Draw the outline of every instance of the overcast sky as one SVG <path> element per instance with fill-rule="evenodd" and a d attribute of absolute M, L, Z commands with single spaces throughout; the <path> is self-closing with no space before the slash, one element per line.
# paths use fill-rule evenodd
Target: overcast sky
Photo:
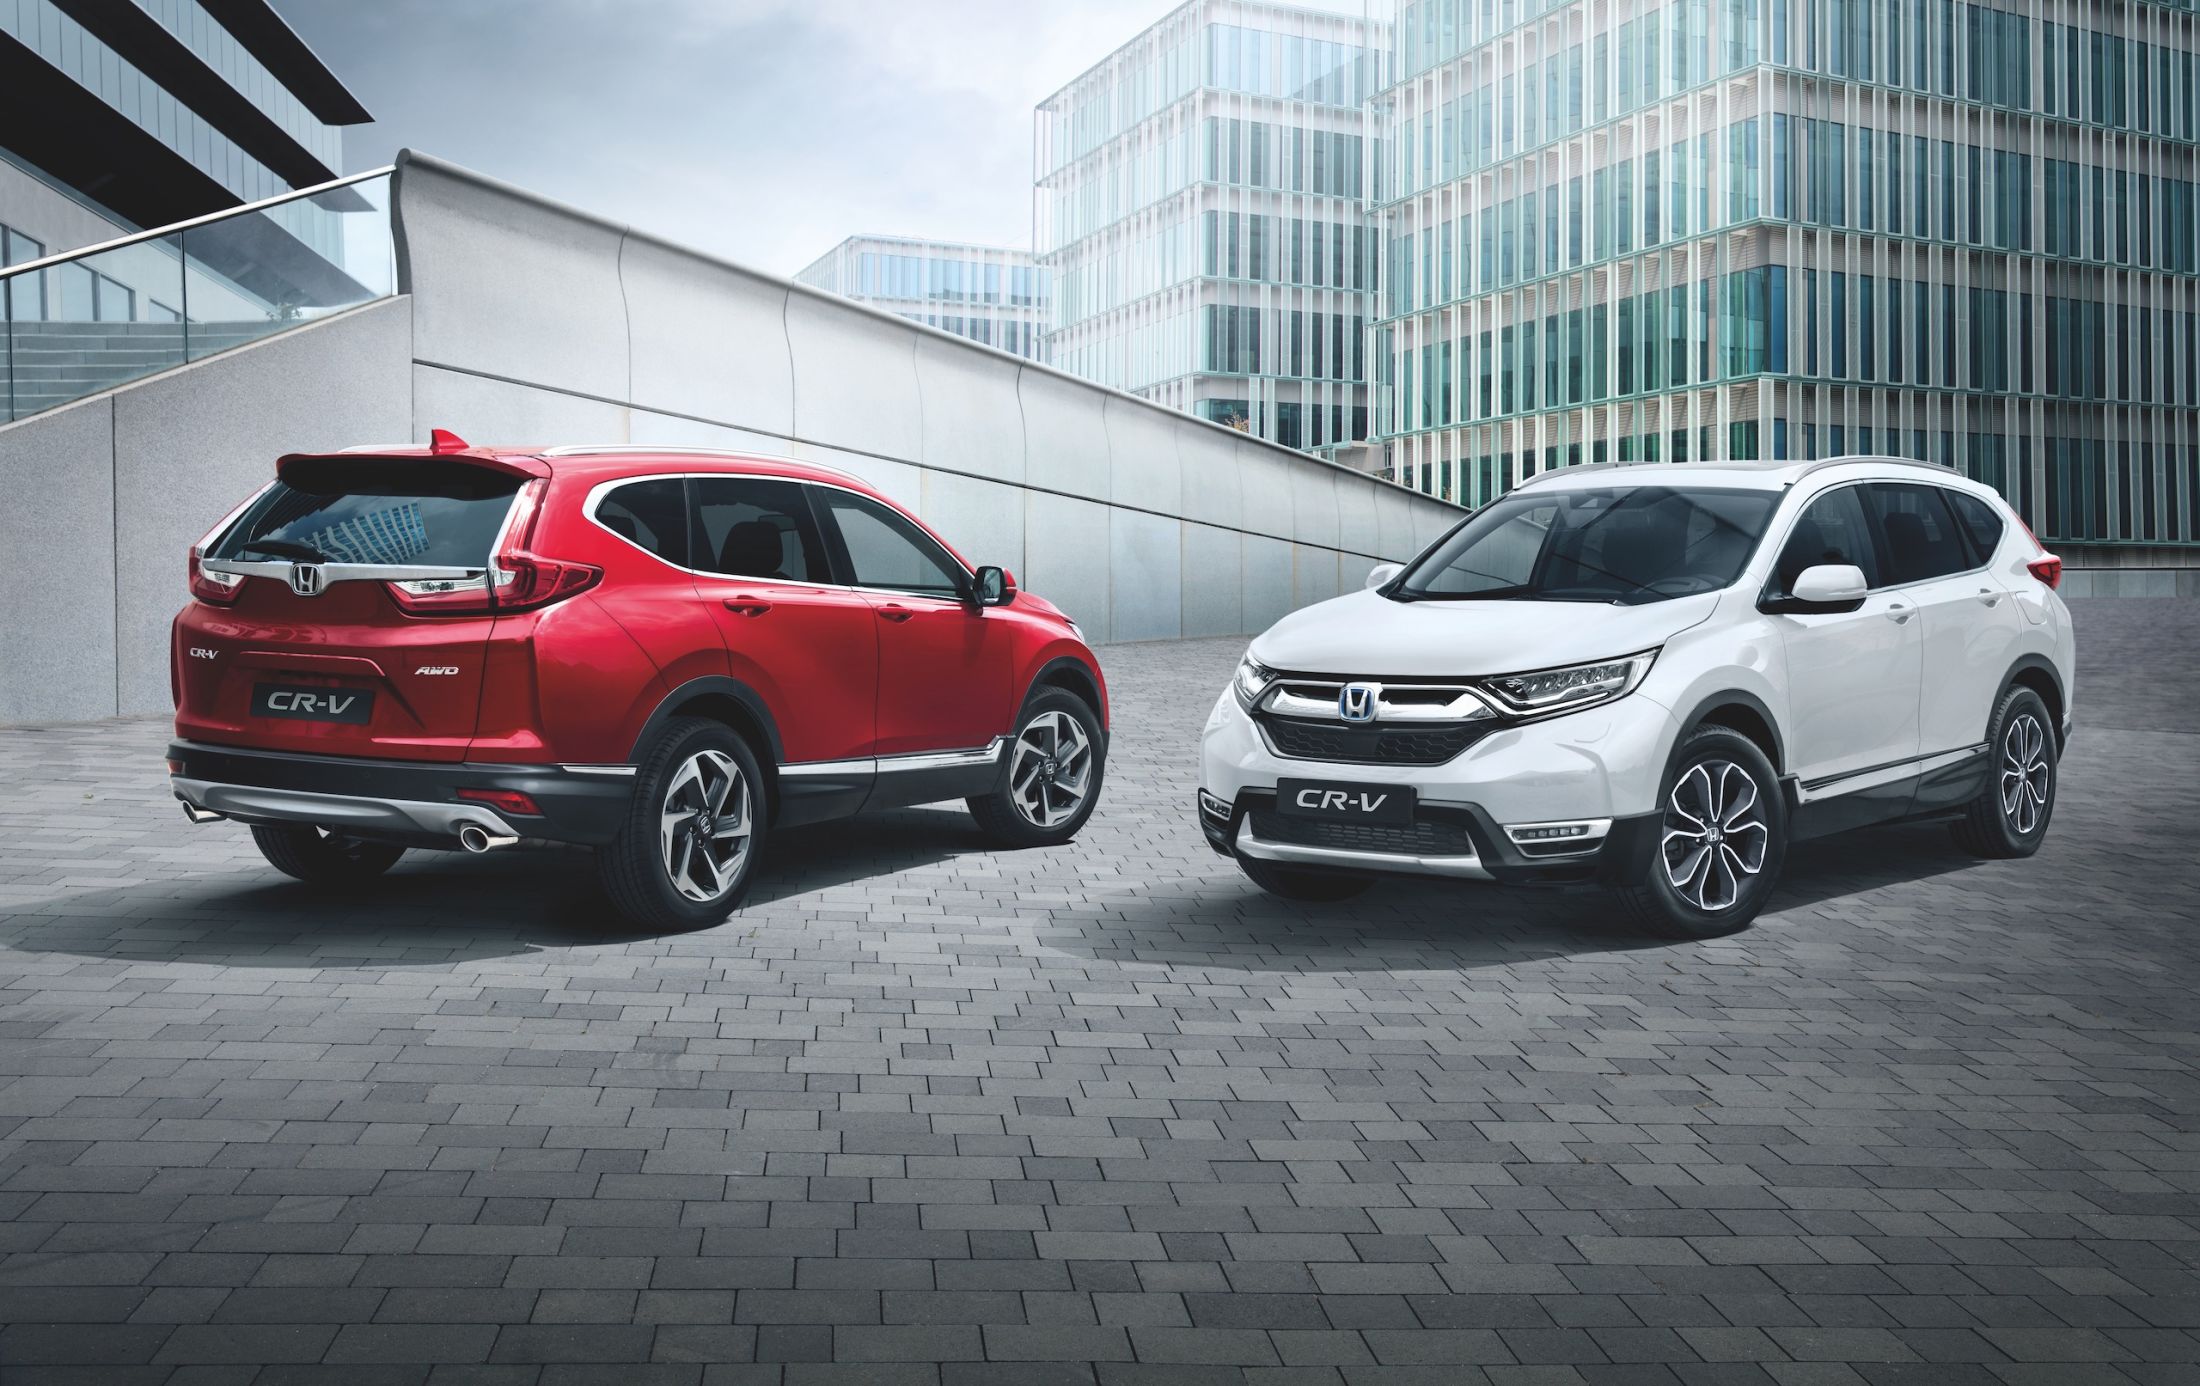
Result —
<path fill-rule="evenodd" d="M 347 172 L 379 166 L 407 145 L 718 255 L 789 275 L 853 232 L 880 232 L 1029 246 L 1034 105 L 1174 7 L 1175 0 L 275 0 L 278 9 L 378 118 L 346 133 Z M 1362 0 L 1300 0 L 1312 6 L 1361 13 Z"/>

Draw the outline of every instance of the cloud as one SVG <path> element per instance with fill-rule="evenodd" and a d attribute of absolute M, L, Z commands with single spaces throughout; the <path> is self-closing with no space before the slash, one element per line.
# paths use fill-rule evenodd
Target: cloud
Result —
<path fill-rule="evenodd" d="M 1174 8 L 1159 0 L 493 0 L 277 0 L 278 8 L 378 117 L 346 138 L 351 168 L 387 163 L 400 147 L 413 146 L 691 246 L 779 273 L 792 273 L 851 233 L 880 232 L 1023 246 L 1030 240 L 1032 111 L 1038 102 Z M 1327 0 L 1327 7 L 1359 12 L 1361 0 Z"/>

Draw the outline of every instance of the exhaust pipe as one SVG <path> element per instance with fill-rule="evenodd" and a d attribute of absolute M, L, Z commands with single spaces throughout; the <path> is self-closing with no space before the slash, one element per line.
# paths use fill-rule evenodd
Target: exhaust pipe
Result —
<path fill-rule="evenodd" d="M 187 801 L 179 800 L 184 814 L 189 823 L 196 825 L 225 820 L 225 814 L 195 806 Z"/>
<path fill-rule="evenodd" d="M 516 844 L 520 839 L 515 835 L 493 832 L 478 823 L 465 823 L 459 829 L 459 843 L 466 852 L 477 854 Z"/>

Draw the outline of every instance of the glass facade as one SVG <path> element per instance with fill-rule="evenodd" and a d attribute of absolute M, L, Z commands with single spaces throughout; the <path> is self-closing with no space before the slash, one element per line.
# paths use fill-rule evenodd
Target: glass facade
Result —
<path fill-rule="evenodd" d="M 1380 254 L 1368 200 L 1380 163 L 1367 124 L 1385 60 L 1379 26 L 1363 18 L 1243 0 L 1191 0 L 1040 105 L 1036 114 L 1035 245 L 1055 284 L 1046 333 L 1046 360 L 1059 368 L 1297 448 L 1330 450 L 1368 436 L 1367 347 Z"/>
<path fill-rule="evenodd" d="M 1996 484 L 2048 542 L 2160 545 L 2200 541 L 2200 228 L 2192 218 L 2200 177 L 2200 39 L 2190 7 L 2097 0 L 1977 4 L 1948 0 L 1413 0 L 1396 11 L 1384 152 L 1383 289 L 1373 335 L 1376 425 L 1389 474 L 1420 489 L 1475 506 L 1549 466 L 1874 453 L 1921 457 Z"/>
<path fill-rule="evenodd" d="M 882 236 L 856 236 L 845 241 L 796 275 L 798 281 L 1029 359 L 1040 359 L 1041 334 L 1048 295 L 1048 277 L 1027 252 L 1003 248 Z"/>

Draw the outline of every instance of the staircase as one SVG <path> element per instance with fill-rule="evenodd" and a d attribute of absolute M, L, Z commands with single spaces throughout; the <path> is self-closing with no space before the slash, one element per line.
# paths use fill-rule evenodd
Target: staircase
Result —
<path fill-rule="evenodd" d="M 262 320 L 224 323 L 97 323 L 22 321 L 11 323 L 0 358 L 0 421 L 19 419 L 259 339 L 296 324 L 284 321 Z"/>

